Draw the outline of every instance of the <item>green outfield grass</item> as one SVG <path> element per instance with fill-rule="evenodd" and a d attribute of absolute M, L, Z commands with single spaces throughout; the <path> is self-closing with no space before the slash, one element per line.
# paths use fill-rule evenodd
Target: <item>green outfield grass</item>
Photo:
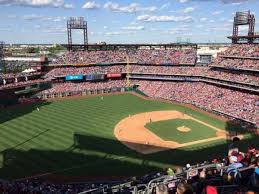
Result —
<path fill-rule="evenodd" d="M 170 150 L 148 155 L 142 155 L 129 149 L 115 139 L 113 132 L 114 126 L 122 119 L 126 117 L 130 114 L 133 115 L 139 113 L 160 110 L 172 110 L 183 111 L 187 114 L 220 128 L 231 128 L 226 123 L 212 118 L 206 114 L 174 104 L 154 101 L 148 101 L 131 94 L 121 94 L 123 95 L 105 96 L 103 101 L 100 97 L 91 97 L 75 99 L 65 99 L 3 110 L 0 110 L 0 175 L 1 179 L 12 179 L 46 173 L 52 173 L 60 175 L 76 177 L 109 176 L 122 176 L 141 175 L 151 171 L 160 170 L 166 166 L 173 165 L 177 166 L 203 160 L 218 154 L 223 154 L 227 147 L 225 140 L 211 142 L 208 144 L 202 144 L 195 146 L 182 148 L 177 150 Z M 74 144 L 74 139 L 75 132 L 77 135 L 77 145 Z M 38 106 L 41 111 L 36 111 Z"/>
<path fill-rule="evenodd" d="M 180 143 L 185 143 L 209 138 L 216 137 L 216 130 L 213 129 L 190 119 L 173 119 L 169 120 L 154 122 L 146 124 L 146 127 L 149 129 L 158 136 L 167 141 L 174 141 Z M 176 128 L 184 126 L 187 127 L 191 129 L 191 131 L 187 132 L 181 132 Z"/>

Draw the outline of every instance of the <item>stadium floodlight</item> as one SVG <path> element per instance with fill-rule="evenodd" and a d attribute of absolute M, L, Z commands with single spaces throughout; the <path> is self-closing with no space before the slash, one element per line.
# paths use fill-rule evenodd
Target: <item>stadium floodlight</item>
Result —
<path fill-rule="evenodd" d="M 84 47 L 86 48 L 88 44 L 88 35 L 87 31 L 88 31 L 87 25 L 87 21 L 84 20 L 84 17 L 70 17 L 68 21 L 67 20 L 67 25 L 68 41 L 68 49 L 71 50 L 72 50 L 73 43 L 72 42 L 72 29 L 76 29 L 83 30 L 84 42 Z"/>
<path fill-rule="evenodd" d="M 253 43 L 256 38 L 254 30 L 255 28 L 255 16 L 248 11 L 243 11 L 245 12 L 236 12 L 234 19 L 233 28 L 233 33 L 231 37 L 228 37 L 232 39 L 232 43 L 236 44 L 237 43 L 242 39 L 243 40 L 247 40 L 248 43 Z M 239 36 L 239 26 L 241 26 L 242 25 L 247 25 L 249 26 L 248 30 L 248 34 L 244 36 Z"/>
<path fill-rule="evenodd" d="M 249 24 L 249 15 L 250 15 L 249 11 L 245 11 L 247 12 L 236 12 L 235 20 L 235 24 L 238 25 L 245 25 Z"/>

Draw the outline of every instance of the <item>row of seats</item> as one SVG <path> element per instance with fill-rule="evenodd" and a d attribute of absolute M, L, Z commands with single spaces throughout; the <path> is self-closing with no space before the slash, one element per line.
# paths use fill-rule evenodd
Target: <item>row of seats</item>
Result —
<path fill-rule="evenodd" d="M 119 88 L 126 87 L 126 85 L 127 85 L 125 80 L 113 80 L 115 81 L 99 82 L 87 82 L 75 83 L 71 82 L 59 83 L 53 84 L 52 88 L 43 91 L 38 94 L 52 94 L 56 93 L 75 92 L 79 92 L 87 90 L 107 89 L 112 88 Z"/>
<path fill-rule="evenodd" d="M 257 147 L 251 144 L 245 151 L 240 148 L 241 139 L 234 137 L 232 143 L 228 146 L 227 153 L 224 157 L 219 157 L 196 164 L 187 164 L 183 167 L 174 168 L 169 167 L 163 171 L 159 171 L 138 177 L 133 177 L 129 179 L 115 182 L 97 183 L 94 182 L 88 183 L 55 184 L 36 177 L 31 179 L 27 179 L 18 181 L 0 181 L 0 192 L 3 193 L 12 194 L 16 193 L 23 194 L 31 193 L 36 194 L 57 194 L 96 193 L 112 193 L 123 194 L 138 193 L 165 194 L 239 194 L 254 194 L 259 192 L 259 151 Z"/>
<path fill-rule="evenodd" d="M 87 74 L 91 74 L 104 73 L 102 74 L 111 73 L 118 73 L 127 72 L 127 71 L 136 73 L 167 74 L 174 74 L 194 76 L 205 76 L 232 81 L 247 83 L 252 84 L 259 85 L 259 77 L 255 74 L 244 74 L 235 72 L 214 70 L 214 69 L 207 67 L 195 66 L 197 67 L 187 67 L 165 66 L 161 66 L 139 65 L 130 65 L 129 69 L 127 69 L 127 66 L 121 65 L 115 65 L 111 66 L 101 66 L 79 67 L 67 67 L 61 68 L 63 67 L 56 68 L 50 71 L 46 74 L 46 78 L 54 78 L 59 76 L 74 75 L 81 74 L 85 75 Z"/>
<path fill-rule="evenodd" d="M 139 89 L 149 96 L 155 98 L 162 98 L 179 102 L 193 104 L 199 107 L 209 110 L 213 110 L 231 115 L 235 117 L 250 121 L 259 125 L 259 116 L 257 113 L 259 106 L 259 100 L 258 95 L 251 94 L 220 87 L 203 83 L 179 82 L 152 81 L 138 81 L 139 86 L 140 85 Z"/>
<path fill-rule="evenodd" d="M 232 45 L 226 50 L 220 53 L 218 53 L 218 57 L 217 57 L 215 62 L 214 65 L 219 66 L 225 67 L 227 68 L 244 69 L 259 70 L 259 45 L 257 44 L 242 44 L 238 45 Z"/>
<path fill-rule="evenodd" d="M 171 65 L 178 64 L 195 64 L 196 60 L 196 49 L 186 49 L 178 50 L 180 49 L 156 50 L 152 50 L 145 49 L 132 51 L 127 52 L 123 50 L 109 51 L 86 51 L 66 52 L 65 54 L 53 61 L 53 64 L 84 64 L 109 63 L 115 63 L 122 62 L 126 63 L 128 58 L 130 62 L 137 62 L 147 64 L 173 64 Z"/>

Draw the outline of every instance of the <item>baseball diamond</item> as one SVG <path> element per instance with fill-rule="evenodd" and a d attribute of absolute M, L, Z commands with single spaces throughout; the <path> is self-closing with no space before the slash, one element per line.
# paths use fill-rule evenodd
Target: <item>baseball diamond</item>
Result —
<path fill-rule="evenodd" d="M 226 140 L 224 135 L 217 138 L 215 130 L 231 130 L 226 128 L 226 122 L 208 113 L 176 104 L 146 99 L 138 95 L 128 94 L 103 96 L 103 100 L 100 96 L 94 97 L 80 97 L 69 99 L 52 100 L 47 102 L 22 106 L 17 109 L 11 108 L 0 112 L 1 130 L 1 136 L 0 147 L 4 157 L 1 158 L 1 164 L 0 175 L 10 179 L 20 178 L 39 175 L 79 176 L 92 177 L 127 176 L 146 173 L 157 169 L 161 169 L 169 165 L 173 165 L 178 166 L 183 164 L 191 158 L 195 161 L 201 161 L 208 157 L 206 153 L 210 149 L 201 149 L 221 145 L 218 149 L 223 149 Z M 134 118 L 139 115 L 147 116 L 141 123 L 142 129 L 151 117 L 153 123 L 149 123 L 145 126 L 150 129 L 149 134 L 160 140 L 164 138 L 163 133 L 166 133 L 166 127 L 162 129 L 160 137 L 150 132 L 155 132 L 157 125 L 167 125 L 162 122 L 175 122 L 175 126 L 187 126 L 194 130 L 205 130 L 208 136 L 204 136 L 210 140 L 199 143 L 195 137 L 186 137 L 186 133 L 182 136 L 184 140 L 168 138 L 177 142 L 170 142 L 176 147 L 181 147 L 176 150 L 167 150 L 172 146 L 163 144 L 164 140 L 153 145 L 152 139 L 146 139 L 139 128 L 130 128 L 131 126 L 125 126 L 127 131 L 127 138 L 131 138 L 131 130 L 135 130 L 137 134 L 128 141 L 133 146 L 138 147 L 143 150 L 137 152 L 120 143 L 121 139 L 114 132 L 114 130 L 124 118 L 132 120 L 131 124 L 138 124 Z M 120 133 L 124 134 L 124 129 L 119 126 Z M 160 121 L 173 118 L 178 118 L 180 119 Z M 183 141 L 186 146 L 179 146 Z M 138 154 L 142 152 L 146 153 L 143 156 Z M 37 111 L 36 107 L 40 107 L 40 111 Z M 145 141 L 150 141 L 148 146 Z M 197 129 L 193 126 L 202 127 Z M 213 151 L 216 155 L 217 150 Z"/>

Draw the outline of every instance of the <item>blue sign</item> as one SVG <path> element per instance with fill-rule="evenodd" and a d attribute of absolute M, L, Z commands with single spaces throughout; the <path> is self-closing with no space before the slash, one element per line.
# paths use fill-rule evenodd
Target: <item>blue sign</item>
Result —
<path fill-rule="evenodd" d="M 65 78 L 66 81 L 75 80 L 82 80 L 83 79 L 83 75 L 67 75 Z"/>
<path fill-rule="evenodd" d="M 92 74 L 88 74 L 87 76 L 86 74 L 86 80 L 93 80 L 93 75 Z"/>

